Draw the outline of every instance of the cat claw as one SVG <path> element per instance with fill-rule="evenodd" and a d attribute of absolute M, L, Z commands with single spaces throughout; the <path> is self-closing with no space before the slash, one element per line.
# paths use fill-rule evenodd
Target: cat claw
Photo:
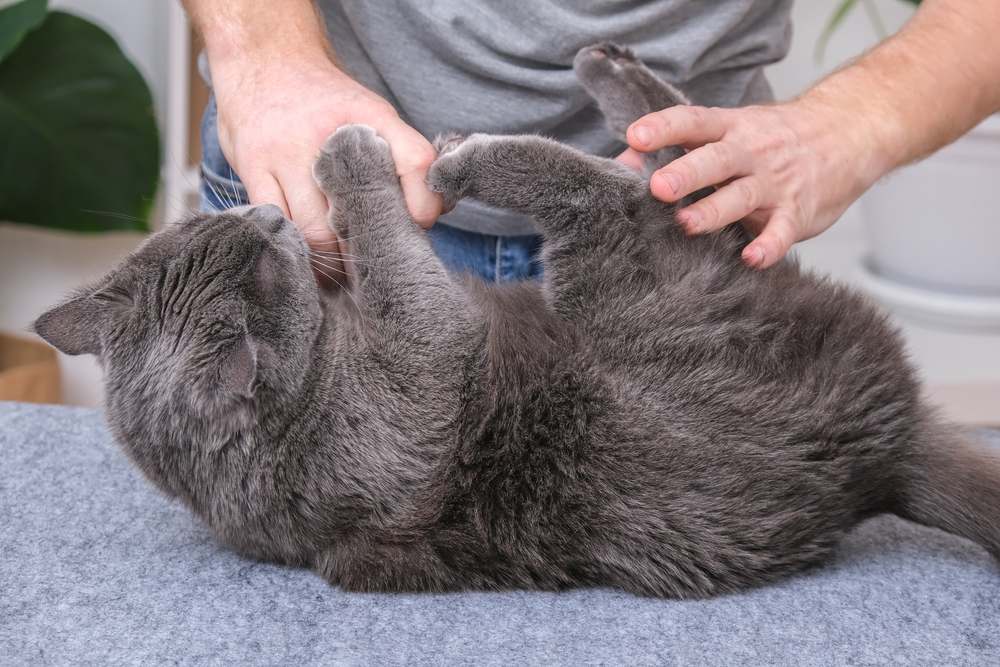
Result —
<path fill-rule="evenodd" d="M 578 52 L 577 58 L 588 58 L 594 60 L 601 60 L 608 59 L 613 65 L 623 65 L 629 63 L 634 63 L 637 59 L 631 49 L 621 46 L 609 41 L 585 47 Z"/>

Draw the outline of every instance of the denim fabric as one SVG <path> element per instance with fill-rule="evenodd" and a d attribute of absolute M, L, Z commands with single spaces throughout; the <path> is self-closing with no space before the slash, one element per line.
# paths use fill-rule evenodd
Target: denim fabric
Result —
<path fill-rule="evenodd" d="M 447 269 L 454 273 L 467 273 L 492 282 L 532 279 L 538 279 L 543 275 L 538 257 L 541 245 L 541 237 L 536 235 L 512 236 L 497 236 L 477 233 L 442 224 L 437 224 L 428 231 L 432 246 Z"/>
<path fill-rule="evenodd" d="M 244 186 L 227 161 L 219 144 L 217 125 L 217 110 L 214 96 L 211 96 L 203 114 L 201 126 L 202 159 L 200 171 L 200 199 L 201 209 L 207 212 L 223 210 L 227 208 L 249 204 L 248 194 Z"/>
<path fill-rule="evenodd" d="M 428 233 L 432 246 L 447 269 L 456 274 L 468 273 L 490 282 L 532 279 L 541 278 L 541 267 L 538 258 L 542 238 L 537 235 L 509 236 L 496 236 L 468 231 L 438 223 Z M 202 211 L 216 211 L 249 203 L 246 189 L 227 161 L 219 145 L 217 130 L 217 113 L 214 96 L 209 101 L 202 119 L 201 134 L 203 153 L 201 168 L 200 198 Z"/>

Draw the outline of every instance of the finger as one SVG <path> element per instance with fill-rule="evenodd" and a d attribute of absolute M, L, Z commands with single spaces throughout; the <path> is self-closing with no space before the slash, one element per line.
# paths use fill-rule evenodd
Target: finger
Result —
<path fill-rule="evenodd" d="M 329 207 L 326 197 L 316 187 L 311 177 L 306 173 L 307 180 L 298 180 L 293 184 L 285 185 L 285 190 L 290 210 L 290 218 L 313 249 L 330 252 L 338 252 L 337 237 L 328 222 Z"/>
<path fill-rule="evenodd" d="M 717 142 L 700 147 L 673 161 L 653 174 L 650 181 L 650 187 L 654 196 L 663 201 L 674 202 L 700 189 L 719 184 L 737 176 L 744 176 L 749 172 L 750 158 L 748 153 L 736 147 L 730 142 Z"/>
<path fill-rule="evenodd" d="M 693 106 L 675 106 L 646 115 L 634 122 L 628 129 L 626 135 L 630 147 L 642 152 L 647 152 L 670 146 L 681 146 L 692 148 L 720 140 L 726 132 L 726 115 L 725 110 Z"/>
<path fill-rule="evenodd" d="M 769 210 L 765 208 L 761 208 L 744 217 L 742 224 L 746 230 L 750 232 L 752 236 L 756 237 L 762 232 L 766 224 L 774 214 L 774 210 Z"/>
<path fill-rule="evenodd" d="M 737 179 L 705 198 L 677 212 L 676 218 L 688 234 L 700 234 L 718 230 L 731 223 L 741 220 L 759 208 L 761 199 L 759 182 L 751 176 Z"/>
<path fill-rule="evenodd" d="M 644 171 L 644 159 L 642 154 L 630 148 L 628 148 L 616 157 L 616 161 L 620 162 L 635 171 L 640 172 Z"/>
<path fill-rule="evenodd" d="M 246 187 L 251 205 L 269 203 L 279 206 L 287 218 L 294 221 L 293 215 L 290 211 L 282 187 L 274 176 L 266 172 L 252 173 L 243 179 Z M 326 242 L 318 240 L 323 237 L 317 237 L 315 241 L 309 238 L 310 233 L 304 230 L 303 233 L 313 247 L 318 247 L 319 243 L 324 243 L 320 249 L 338 251 L 335 235 L 330 230 L 326 230 L 332 238 Z M 327 286 L 332 282 L 331 275 L 337 275 L 333 270 L 326 268 L 319 268 L 314 264 L 314 272 L 318 282 Z M 323 207 L 326 203 L 324 198 Z"/>
<path fill-rule="evenodd" d="M 397 119 L 375 128 L 389 144 L 408 209 L 415 222 L 425 228 L 430 227 L 441 214 L 443 201 L 440 195 L 431 191 L 426 184 L 426 177 L 430 167 L 436 157 L 436 153 L 430 143 L 420 134 Z"/>
<path fill-rule="evenodd" d="M 742 257 L 745 263 L 752 268 L 763 269 L 769 268 L 781 260 L 791 248 L 796 239 L 793 225 L 789 219 L 777 212 L 765 226 L 761 234 L 745 247 L 742 253 Z"/>
<path fill-rule="evenodd" d="M 273 204 L 281 208 L 286 217 L 290 216 L 288 205 L 283 192 L 277 180 L 269 172 L 250 172 L 241 176 L 247 191 L 250 204 Z"/>
<path fill-rule="evenodd" d="M 298 181 L 295 186 L 289 186 L 285 188 L 288 198 L 292 221 L 301 232 L 312 251 L 310 259 L 316 279 L 321 285 L 330 286 L 337 283 L 342 283 L 345 270 L 342 259 L 340 244 L 336 235 L 328 223 L 329 206 L 326 198 L 314 185 L 310 177 L 305 183 Z"/>

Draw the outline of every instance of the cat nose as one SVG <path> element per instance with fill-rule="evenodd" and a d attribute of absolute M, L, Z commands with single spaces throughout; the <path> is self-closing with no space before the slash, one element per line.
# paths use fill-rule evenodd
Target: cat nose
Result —
<path fill-rule="evenodd" d="M 252 220 L 263 228 L 272 233 L 276 233 L 282 230 L 287 221 L 281 208 L 273 204 L 262 204 L 250 208 L 246 215 L 248 219 Z"/>
<path fill-rule="evenodd" d="M 248 215 L 258 219 L 270 221 L 277 219 L 284 219 L 284 214 L 281 208 L 276 205 L 267 203 L 269 204 L 262 204 L 251 207 L 248 213 Z"/>

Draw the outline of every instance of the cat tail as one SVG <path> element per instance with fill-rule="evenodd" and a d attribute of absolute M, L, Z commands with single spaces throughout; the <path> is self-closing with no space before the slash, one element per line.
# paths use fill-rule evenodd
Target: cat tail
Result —
<path fill-rule="evenodd" d="M 681 91 L 663 80 L 654 73 L 628 49 L 609 42 L 604 42 L 581 49 L 576 55 L 573 66 L 577 77 L 583 87 L 597 103 L 605 118 L 611 132 L 626 144 L 626 130 L 634 121 L 647 114 L 677 105 L 687 105 L 691 102 Z M 671 146 L 657 151 L 644 154 L 644 168 L 648 174 L 686 153 L 681 146 Z"/>
<path fill-rule="evenodd" d="M 913 457 L 904 465 L 901 488 L 897 492 L 897 514 L 912 521 L 941 529 L 977 542 L 988 550 L 996 559 L 1000 561 L 1000 448 L 980 441 L 970 434 L 964 434 L 956 427 L 935 423 L 925 433 L 923 441 L 917 443 Z"/>

